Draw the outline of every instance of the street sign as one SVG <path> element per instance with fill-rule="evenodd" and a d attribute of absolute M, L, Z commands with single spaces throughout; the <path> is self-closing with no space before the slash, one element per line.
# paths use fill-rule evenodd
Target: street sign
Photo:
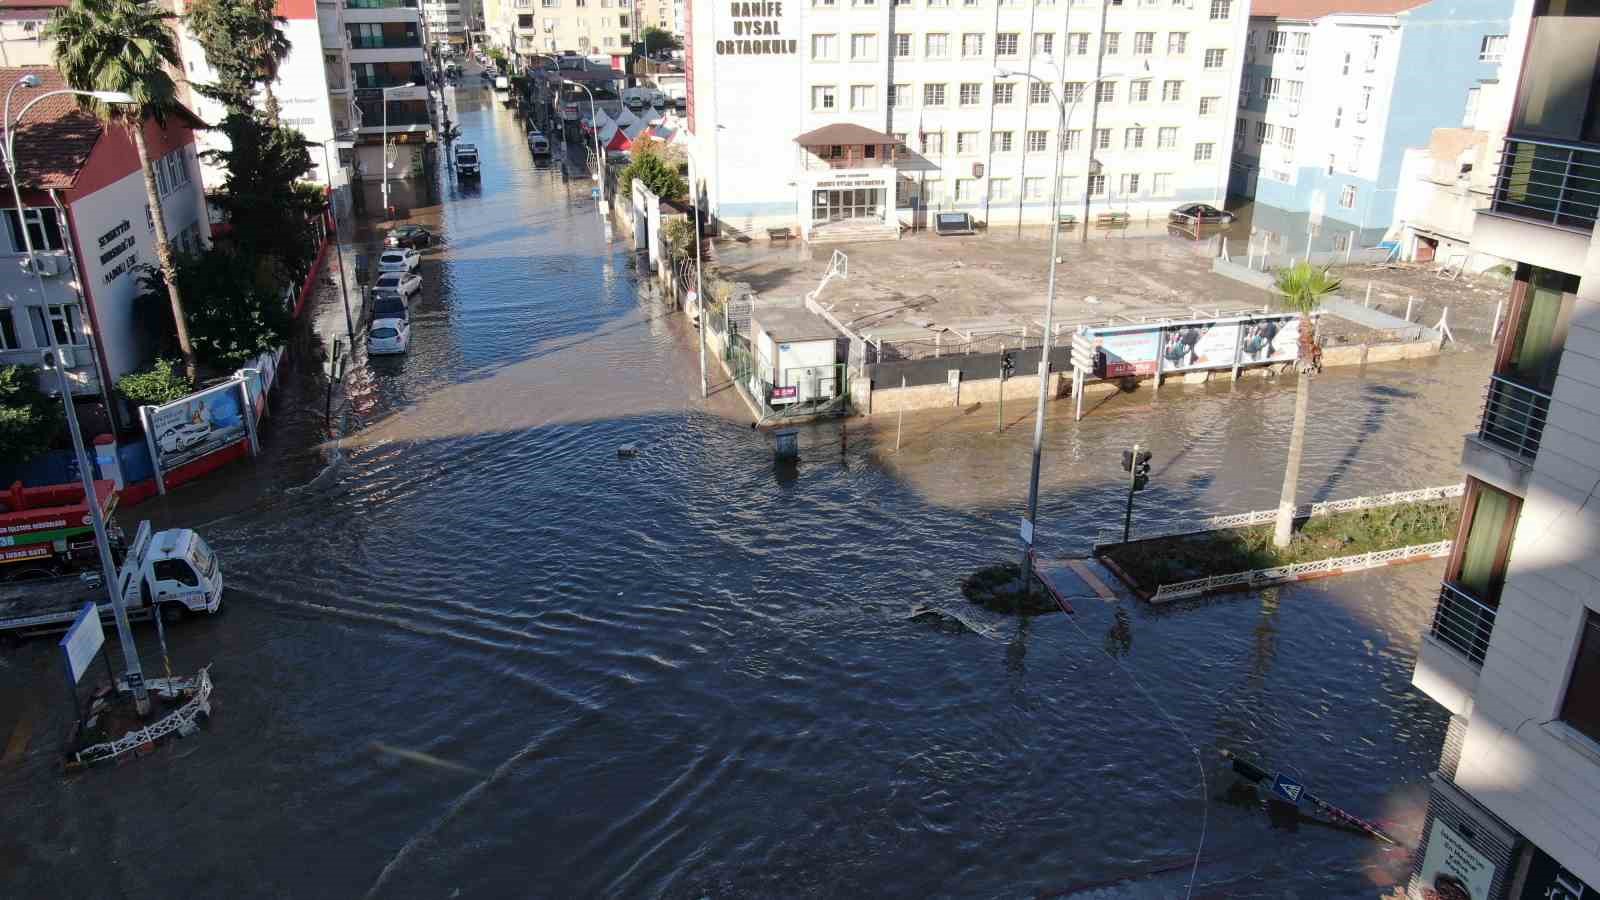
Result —
<path fill-rule="evenodd" d="M 591 188 L 591 198 L 597 200 L 601 199 L 601 189 L 597 186 Z"/>
<path fill-rule="evenodd" d="M 104 633 L 96 604 L 91 601 L 86 603 L 59 644 L 65 656 L 72 684 L 77 684 L 83 673 L 92 662 L 104 643 Z"/>
<path fill-rule="evenodd" d="M 1274 778 L 1270 788 L 1271 793 L 1293 804 L 1298 804 L 1301 800 L 1304 793 L 1303 785 L 1293 778 L 1283 773 L 1278 773 Z"/>
<path fill-rule="evenodd" d="M 1020 530 L 1021 538 L 1023 543 L 1031 546 L 1033 542 L 1033 522 L 1027 518 L 1021 519 Z"/>

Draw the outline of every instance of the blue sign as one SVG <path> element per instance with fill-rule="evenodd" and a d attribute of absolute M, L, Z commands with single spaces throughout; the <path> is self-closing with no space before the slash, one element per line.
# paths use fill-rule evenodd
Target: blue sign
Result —
<path fill-rule="evenodd" d="M 601 189 L 598 187 L 591 187 L 591 198 L 597 200 L 601 199 Z"/>
<path fill-rule="evenodd" d="M 1299 805 L 1304 793 L 1303 785 L 1288 775 L 1280 773 L 1275 776 L 1271 786 L 1271 793 L 1291 803 Z"/>

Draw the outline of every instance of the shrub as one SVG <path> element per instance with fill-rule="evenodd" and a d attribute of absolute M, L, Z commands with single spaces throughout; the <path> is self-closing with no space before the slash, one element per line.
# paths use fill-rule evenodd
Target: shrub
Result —
<path fill-rule="evenodd" d="M 117 381 L 117 390 L 129 401 L 137 406 L 147 405 L 158 406 L 183 398 L 193 391 L 193 387 L 183 372 L 180 362 L 169 359 L 158 359 L 147 369 L 125 375 Z"/>
<path fill-rule="evenodd" d="M 633 179 L 637 178 L 643 181 L 646 187 L 663 200 L 678 200 L 687 194 L 687 185 L 681 176 L 657 156 L 650 154 L 640 154 L 618 175 L 618 190 L 625 196 L 630 192 Z"/>
<path fill-rule="evenodd" d="M 64 421 L 64 412 L 61 402 L 50 397 L 40 390 L 38 385 L 39 371 L 36 367 L 24 365 L 0 366 L 0 459 L 19 462 L 27 460 L 48 449 Z"/>

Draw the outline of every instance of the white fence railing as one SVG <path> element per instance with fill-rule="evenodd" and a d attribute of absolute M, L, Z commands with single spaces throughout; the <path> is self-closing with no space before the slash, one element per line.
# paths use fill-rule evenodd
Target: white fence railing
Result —
<path fill-rule="evenodd" d="M 116 740 L 91 746 L 77 752 L 74 757 L 78 763 L 90 764 L 115 758 L 157 741 L 174 733 L 191 735 L 198 726 L 197 720 L 202 715 L 209 716 L 212 686 L 207 665 L 192 679 L 174 679 L 173 689 L 191 692 L 191 698 L 176 711 L 149 725 L 129 732 Z M 158 682 L 165 684 L 168 679 L 151 679 L 146 685 L 155 688 Z"/>
<path fill-rule="evenodd" d="M 1311 518 L 1349 511 L 1384 507 L 1403 503 L 1435 501 L 1462 497 L 1464 492 L 1464 483 L 1405 491 L 1299 505 L 1295 513 L 1296 518 Z M 1135 541 L 1191 534 L 1220 529 L 1248 527 L 1275 521 L 1278 512 L 1275 508 L 1244 513 L 1213 516 L 1189 522 L 1181 527 L 1169 530 L 1136 534 L 1129 541 Z M 1122 542 L 1121 532 L 1113 530 L 1102 530 L 1097 545 L 1101 547 Z"/>
<path fill-rule="evenodd" d="M 1309 574 L 1338 572 L 1342 573 L 1374 568 L 1402 561 L 1447 556 L 1450 552 L 1454 541 L 1446 540 L 1437 542 L 1269 568 L 1219 575 L 1159 586 L 1150 601 L 1158 603 L 1194 597 L 1229 588 L 1253 589 L 1296 580 Z"/>

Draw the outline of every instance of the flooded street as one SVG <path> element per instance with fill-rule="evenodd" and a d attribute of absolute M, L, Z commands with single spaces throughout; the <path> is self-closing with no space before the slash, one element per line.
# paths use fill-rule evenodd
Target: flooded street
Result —
<path fill-rule="evenodd" d="M 1415 840 L 1447 716 L 1409 683 L 1417 644 L 1432 615 L 1442 563 L 1434 562 L 1164 609 L 1119 609 L 1091 598 L 1077 612 L 968 628 L 908 616 L 918 606 L 965 614 L 959 578 L 1012 552 L 1025 498 L 1032 408 L 1018 408 L 998 437 L 993 410 L 908 415 L 898 454 L 892 415 L 852 425 L 842 454 L 836 424 L 805 429 L 798 472 L 774 471 L 770 446 L 727 391 L 702 405 L 692 329 L 641 295 L 625 241 L 606 244 L 588 182 L 531 164 L 519 120 L 474 88 L 451 95 L 452 116 L 483 155 L 481 185 L 440 172 L 439 246 L 427 251 L 408 356 L 355 361 L 344 439 L 319 446 L 322 396 L 309 386 L 276 398 L 263 456 L 123 514 L 191 524 L 219 553 L 229 585 L 223 614 L 170 632 L 177 669 L 214 662 L 215 713 L 206 731 L 123 767 L 63 779 L 56 750 L 70 714 L 53 640 L 0 655 L 0 678 L 36 688 L 41 706 L 27 753 L 0 770 L 0 893 L 6 896 L 471 897 L 1016 896 L 1183 897 L 1203 831 L 1194 897 L 1374 897 L 1409 870 L 1409 852 L 1312 822 L 1275 829 L 1258 805 L 1236 803 L 1220 748 L 1296 773 L 1318 794 Z M 1080 554 L 1122 519 L 1120 450 L 1137 441 L 1156 449 L 1152 488 L 1139 496 L 1136 521 L 1145 526 L 1276 505 L 1293 406 L 1293 385 L 1254 380 L 1126 394 L 1097 403 L 1076 427 L 1064 402 L 1050 407 L 1039 531 L 1043 555 Z M 1331 371 L 1314 382 L 1302 499 L 1346 497 L 1459 481 L 1460 436 L 1474 425 L 1488 356 L 1450 353 L 1422 363 Z M 147 669 L 158 668 L 153 631 L 139 629 Z"/>

